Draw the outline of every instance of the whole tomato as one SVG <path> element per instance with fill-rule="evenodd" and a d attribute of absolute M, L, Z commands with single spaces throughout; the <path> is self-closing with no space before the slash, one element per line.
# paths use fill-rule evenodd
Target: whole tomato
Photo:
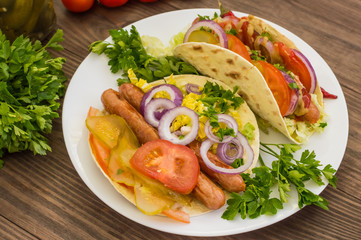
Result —
<path fill-rule="evenodd" d="M 90 9 L 93 5 L 95 1 L 96 0 L 62 0 L 63 4 L 69 11 L 76 12 L 84 12 Z"/>
<path fill-rule="evenodd" d="M 98 0 L 99 3 L 107 7 L 118 7 L 124 5 L 126 3 L 127 3 L 128 0 Z"/>

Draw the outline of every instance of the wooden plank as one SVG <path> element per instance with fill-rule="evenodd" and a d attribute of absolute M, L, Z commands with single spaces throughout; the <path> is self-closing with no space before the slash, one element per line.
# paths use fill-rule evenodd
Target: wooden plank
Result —
<path fill-rule="evenodd" d="M 361 122 L 360 118 L 361 92 L 360 70 L 361 48 L 361 18 L 359 13 L 361 2 L 356 0 L 336 1 L 318 0 L 294 1 L 276 0 L 272 1 L 252 0 L 237 1 L 233 0 L 223 0 L 224 7 L 253 14 L 269 20 L 289 30 L 299 36 L 314 48 L 332 68 L 342 87 L 347 101 L 350 121 L 350 133 L 346 152 L 342 163 L 336 175 L 339 179 L 337 190 L 329 186 L 322 194 L 329 202 L 330 211 L 326 211 L 314 206 L 309 206 L 292 216 L 280 222 L 260 230 L 238 235 L 222 237 L 224 239 L 358 239 L 361 233 L 361 188 L 361 163 L 358 159 L 361 155 Z M 200 239 L 195 237 L 188 237 L 160 232 L 143 226 L 126 218 L 109 208 L 90 191 L 77 174 L 67 154 L 62 133 L 61 118 L 54 121 L 52 134 L 48 136 L 53 151 L 46 156 L 33 156 L 30 152 L 10 154 L 5 157 L 6 165 L 0 172 L 0 239 L 171 239 Z M 88 47 L 93 41 L 105 39 L 109 35 L 108 30 L 122 27 L 140 19 L 160 13 L 179 9 L 208 7 L 217 9 L 218 1 L 197 0 L 199 1 L 163 0 L 150 4 L 141 3 L 134 0 L 121 7 L 113 9 L 95 5 L 89 12 L 78 14 L 68 12 L 59 1 L 54 1 L 59 27 L 63 29 L 65 40 L 63 45 L 66 49 L 62 52 L 51 52 L 56 56 L 65 56 L 67 60 L 64 69 L 69 83 L 78 66 L 88 54 Z"/>

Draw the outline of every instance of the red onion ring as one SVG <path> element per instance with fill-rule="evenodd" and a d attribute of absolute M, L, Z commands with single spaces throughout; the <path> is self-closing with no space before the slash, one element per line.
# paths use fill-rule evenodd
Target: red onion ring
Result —
<path fill-rule="evenodd" d="M 201 92 L 199 90 L 199 86 L 196 84 L 187 83 L 185 86 L 186 87 L 186 91 L 189 95 L 189 93 L 193 93 L 199 95 L 201 95 Z"/>
<path fill-rule="evenodd" d="M 183 99 L 183 95 L 180 89 L 179 90 L 176 86 L 169 84 L 162 84 L 151 89 L 151 90 L 144 94 L 140 106 L 140 112 L 144 117 L 144 111 L 147 104 L 151 101 L 155 94 L 161 91 L 165 91 L 170 95 L 171 101 L 173 101 L 176 105 L 177 106 L 181 106 Z"/>
<path fill-rule="evenodd" d="M 232 140 L 226 143 L 222 143 L 218 144 L 217 151 L 217 156 L 224 162 L 229 165 L 230 165 L 238 158 L 242 158 L 243 154 L 243 147 L 238 140 L 238 138 L 233 138 Z M 235 149 L 236 153 L 230 156 L 227 152 L 231 151 Z M 231 146 L 231 144 L 233 144 L 236 146 Z"/>
<path fill-rule="evenodd" d="M 281 61 L 281 58 L 278 51 L 274 46 L 274 44 L 267 38 L 265 42 L 265 38 L 262 36 L 258 36 L 255 41 L 254 46 L 255 49 L 261 51 L 261 55 L 265 57 L 267 61 L 268 62 L 273 64 L 278 63 Z"/>
<path fill-rule="evenodd" d="M 159 122 L 158 130 L 160 138 L 163 139 L 170 141 L 175 144 L 177 144 L 186 145 L 190 143 L 196 138 L 198 134 L 199 124 L 199 118 L 198 114 L 194 111 L 186 107 L 178 107 L 168 110 L 163 116 Z M 191 118 L 192 124 L 192 128 L 190 132 L 181 139 L 175 134 L 170 132 L 170 126 L 174 120 L 178 115 L 186 115 Z"/>
<path fill-rule="evenodd" d="M 221 143 L 221 142 L 224 143 L 228 142 L 234 138 L 233 136 L 224 136 L 223 141 L 221 141 L 221 139 L 213 134 L 212 130 L 212 126 L 210 126 L 210 122 L 208 119 L 207 122 L 205 124 L 204 128 L 206 136 L 214 142 Z M 215 116 L 219 117 L 218 118 L 218 122 L 222 122 L 226 124 L 228 127 L 233 129 L 235 134 L 238 132 L 238 125 L 236 121 L 232 116 L 225 114 L 216 114 Z"/>
<path fill-rule="evenodd" d="M 299 97 L 299 89 L 297 88 L 295 89 L 291 89 L 292 92 L 291 99 L 290 103 L 289 108 L 285 115 L 286 116 L 293 114 L 296 109 L 298 103 Z M 288 84 L 293 83 L 297 84 L 296 83 L 295 80 L 290 77 L 286 72 L 282 71 L 280 71 Z"/>
<path fill-rule="evenodd" d="M 210 148 L 215 142 L 211 141 L 210 139 L 206 139 L 201 145 L 200 152 L 202 158 L 205 164 L 214 171 L 226 174 L 233 174 L 233 175 L 242 173 L 243 172 L 250 168 L 254 160 L 254 155 L 255 157 L 253 150 L 249 144 L 247 139 L 244 135 L 239 132 L 238 131 L 237 137 L 244 149 L 247 155 L 247 160 L 245 164 L 237 168 L 233 168 L 227 169 L 228 168 L 223 168 L 214 164 L 214 163 L 210 161 L 207 155 L 207 153 Z"/>
<path fill-rule="evenodd" d="M 317 78 L 314 70 L 311 64 L 307 58 L 299 51 L 295 49 L 292 49 L 292 50 L 299 59 L 304 63 L 308 70 L 311 77 L 311 86 L 309 92 L 310 94 L 314 93 L 317 85 Z"/>
<path fill-rule="evenodd" d="M 184 43 L 188 42 L 189 37 L 192 32 L 202 27 L 206 27 L 209 28 L 214 31 L 214 33 L 218 35 L 219 41 L 221 46 L 228 49 L 228 41 L 226 35 L 226 34 L 222 28 L 215 22 L 211 20 L 201 20 L 203 21 L 199 21 L 190 27 L 186 33 L 183 41 Z"/>
<path fill-rule="evenodd" d="M 147 122 L 148 123 L 154 127 L 158 127 L 159 123 L 159 119 L 156 118 L 155 112 L 160 109 L 171 109 L 176 107 L 175 103 L 168 99 L 162 98 L 155 98 L 157 99 L 152 99 L 146 106 L 144 110 L 144 115 L 145 119 Z"/>

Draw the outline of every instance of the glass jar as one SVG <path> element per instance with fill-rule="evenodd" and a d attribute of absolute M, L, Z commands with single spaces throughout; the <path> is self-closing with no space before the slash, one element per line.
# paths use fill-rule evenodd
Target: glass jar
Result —
<path fill-rule="evenodd" d="M 44 40 L 47 36 L 47 35 L 53 31 L 56 25 L 56 17 L 53 6 L 53 0 L 0 0 L 0 27 L 2 31 L 7 37 L 11 41 L 15 40 L 18 36 L 22 35 L 27 36 L 32 40 Z"/>

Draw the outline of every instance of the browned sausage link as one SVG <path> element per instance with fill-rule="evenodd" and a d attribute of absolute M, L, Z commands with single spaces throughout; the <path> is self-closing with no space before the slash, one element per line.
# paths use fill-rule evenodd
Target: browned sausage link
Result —
<path fill-rule="evenodd" d="M 144 143 L 152 140 L 159 139 L 157 131 L 145 122 L 144 118 L 124 99 L 120 95 L 120 94 L 112 89 L 108 89 L 103 93 L 102 97 L 102 101 L 106 111 L 113 114 L 116 114 L 124 118 L 133 131 L 134 131 L 140 142 Z M 225 204 L 225 199 L 223 191 L 203 174 L 201 171 L 200 173 L 196 187 L 194 188 L 192 192 L 198 200 L 200 200 L 203 204 L 211 209 L 217 209 Z M 145 126 L 149 126 L 152 130 Z M 145 132 L 149 132 L 150 136 Z M 138 87 L 132 85 L 136 88 Z M 153 132 L 154 129 L 155 135 Z"/>
<path fill-rule="evenodd" d="M 201 143 L 197 141 L 194 141 L 188 145 L 195 153 L 199 161 L 201 169 L 204 172 L 214 181 L 215 181 L 228 191 L 233 192 L 239 192 L 244 191 L 246 186 L 244 182 L 242 177 L 239 174 L 235 175 L 224 174 L 213 171 L 213 170 L 206 166 L 200 154 L 200 149 Z M 222 161 L 215 155 L 209 151 L 208 151 L 207 155 L 210 160 L 211 161 L 218 166 L 220 166 L 224 168 L 233 168 Z"/>
<path fill-rule="evenodd" d="M 193 190 L 193 193 L 197 199 L 204 203 L 208 208 L 213 210 L 218 209 L 224 205 L 225 203 L 225 196 L 224 192 L 209 179 L 204 173 L 200 172 L 198 179 L 197 184 Z"/>
<path fill-rule="evenodd" d="M 139 113 L 140 111 L 140 106 L 142 99 L 144 95 L 143 91 L 132 83 L 124 83 L 119 87 L 119 91 L 122 97 L 126 99 Z"/>
<path fill-rule="evenodd" d="M 149 141 L 155 140 L 159 138 L 158 132 L 151 126 L 147 123 L 141 114 L 128 103 L 125 99 L 120 96 L 120 93 L 112 89 L 107 89 L 102 95 L 101 99 L 106 111 L 112 114 L 116 114 L 124 118 L 137 137 L 139 141 L 143 144 Z"/>

